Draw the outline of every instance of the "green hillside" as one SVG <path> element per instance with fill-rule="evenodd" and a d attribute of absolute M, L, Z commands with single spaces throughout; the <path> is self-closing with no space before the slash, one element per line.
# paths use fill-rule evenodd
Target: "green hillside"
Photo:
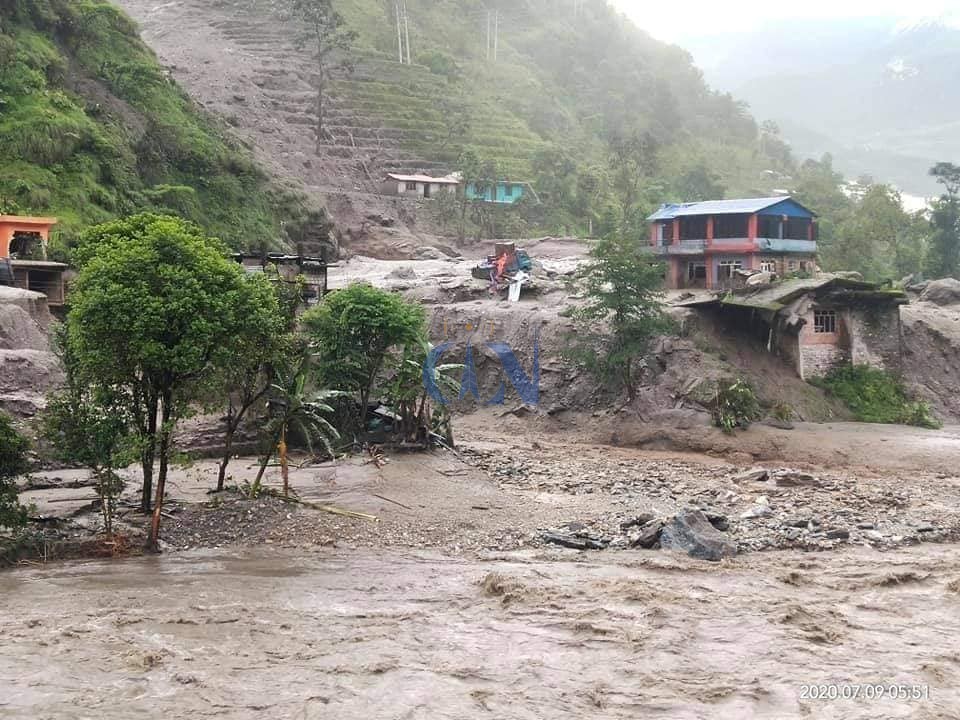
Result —
<path fill-rule="evenodd" d="M 358 38 L 352 56 L 353 72 L 343 74 L 330 91 L 335 106 L 331 123 L 341 123 L 351 135 L 358 126 L 375 127 L 429 165 L 455 170 L 460 153 L 471 149 L 480 160 L 494 164 L 499 177 L 533 181 L 554 223 L 583 226 L 625 211 L 637 216 L 659 201 L 720 194 L 735 195 L 766 193 L 783 185 L 779 172 L 793 167 L 788 148 L 778 141 L 761 142 L 759 128 L 743 104 L 708 88 L 685 50 L 656 41 L 599 0 L 582 2 L 577 16 L 570 0 L 518 0 L 512 3 L 471 0 L 406 0 L 413 65 L 399 65 L 394 3 L 383 0 L 333 0 Z M 499 12 L 497 60 L 487 57 L 487 9 Z M 261 0 L 258 6 L 282 7 L 283 3 Z"/>
<path fill-rule="evenodd" d="M 164 73 L 150 50 L 140 41 L 134 23 L 110 3 L 93 0 L 14 0 L 0 5 L 0 211 L 11 213 L 54 215 L 60 218 L 59 240 L 66 243 L 85 225 L 144 209 L 177 212 L 237 246 L 272 244 L 281 238 L 281 219 L 295 224 L 306 215 L 297 198 L 274 190 L 246 153 L 220 131 L 212 120 L 204 116 Z"/>

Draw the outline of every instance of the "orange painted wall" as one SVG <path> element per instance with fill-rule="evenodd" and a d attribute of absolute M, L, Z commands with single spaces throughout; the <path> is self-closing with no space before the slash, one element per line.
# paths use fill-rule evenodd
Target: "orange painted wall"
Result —
<path fill-rule="evenodd" d="M 48 243 L 50 229 L 58 221 L 54 218 L 27 217 L 15 216 L 0 216 L 0 257 L 10 257 L 10 246 L 15 234 L 19 232 L 26 232 L 39 233 L 44 244 Z"/>

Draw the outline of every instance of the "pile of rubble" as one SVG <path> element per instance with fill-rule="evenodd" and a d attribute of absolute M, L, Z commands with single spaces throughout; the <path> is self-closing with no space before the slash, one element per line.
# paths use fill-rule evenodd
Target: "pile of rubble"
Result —
<path fill-rule="evenodd" d="M 698 557 L 717 559 L 739 552 L 786 548 L 827 550 L 850 543 L 886 548 L 926 541 L 941 542 L 960 538 L 960 513 L 957 503 L 940 502 L 945 498 L 931 485 L 937 478 L 917 479 L 915 488 L 898 478 L 861 478 L 838 474 L 816 474 L 791 468 L 756 468 L 746 471 L 722 465 L 705 465 L 679 460 L 620 461 L 601 457 L 514 459 L 504 460 L 498 453 L 472 452 L 472 462 L 484 468 L 502 487 L 550 493 L 609 495 L 609 511 L 556 527 L 544 528 L 530 541 L 581 549 L 628 548 L 680 548 Z M 943 484 L 955 496 L 954 484 Z"/>

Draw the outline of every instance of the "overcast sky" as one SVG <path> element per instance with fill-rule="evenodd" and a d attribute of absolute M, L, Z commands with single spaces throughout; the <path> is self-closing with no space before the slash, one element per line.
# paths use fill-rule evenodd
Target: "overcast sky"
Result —
<path fill-rule="evenodd" d="M 954 13 L 960 18 L 960 0 L 804 0 L 800 2 L 779 2 L 773 0 L 639 0 L 611 0 L 612 4 L 629 16 L 641 27 L 662 40 L 677 42 L 687 37 L 729 32 L 759 24 L 766 20 L 781 20 L 795 17 L 814 18 L 890 17 L 911 19 Z"/>

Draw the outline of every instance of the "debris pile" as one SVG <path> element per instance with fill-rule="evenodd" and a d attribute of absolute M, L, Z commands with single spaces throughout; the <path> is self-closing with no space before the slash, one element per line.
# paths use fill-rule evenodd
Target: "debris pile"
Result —
<path fill-rule="evenodd" d="M 522 285 L 530 279 L 533 268 L 532 260 L 524 249 L 517 249 L 514 243 L 496 243 L 494 254 L 489 256 L 472 270 L 472 276 L 477 279 L 490 281 L 489 293 L 495 295 L 505 288 L 508 289 L 508 297 L 511 302 L 518 302 Z"/>
<path fill-rule="evenodd" d="M 601 457 L 557 458 L 546 453 L 520 457 L 467 449 L 471 462 L 484 469 L 505 489 L 592 496 L 608 508 L 556 527 L 542 528 L 530 541 L 582 549 L 667 547 L 684 550 L 698 557 L 723 557 L 737 552 L 790 548 L 820 551 L 851 543 L 886 548 L 927 541 L 942 542 L 960 538 L 960 511 L 957 504 L 946 499 L 944 493 L 957 494 L 952 483 L 942 483 L 942 490 L 933 489 L 938 478 L 864 478 L 832 473 L 814 473 L 793 468 L 754 468 L 746 470 L 723 465 L 707 465 L 681 460 L 619 460 Z M 708 532 L 705 523 L 722 537 Z"/>

